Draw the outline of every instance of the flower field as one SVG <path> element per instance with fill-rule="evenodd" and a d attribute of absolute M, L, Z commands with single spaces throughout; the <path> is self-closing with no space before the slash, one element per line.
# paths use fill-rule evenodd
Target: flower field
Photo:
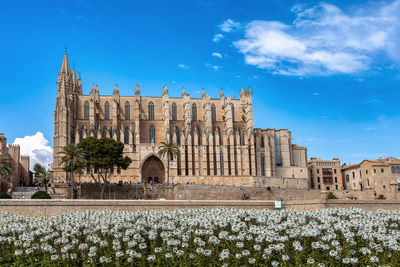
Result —
<path fill-rule="evenodd" d="M 399 266 L 400 211 L 379 211 L 369 212 L 358 209 L 329 209 L 309 212 L 289 211 L 218 209 L 183 210 L 163 211 L 158 210 L 137 212 L 121 211 L 89 211 L 60 215 L 47 218 L 43 217 L 34 218 L 18 216 L 7 213 L 0 214 L 0 265 L 27 266 L 210 266 L 334 266 L 342 265 Z"/>

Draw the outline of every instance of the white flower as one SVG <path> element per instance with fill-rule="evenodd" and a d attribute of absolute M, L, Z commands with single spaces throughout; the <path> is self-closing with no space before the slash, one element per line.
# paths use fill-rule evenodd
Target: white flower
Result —
<path fill-rule="evenodd" d="M 248 261 L 249 264 L 253 264 L 257 261 L 253 258 L 249 258 Z"/>
<path fill-rule="evenodd" d="M 147 257 L 147 261 L 153 262 L 154 260 L 155 262 L 156 256 L 154 255 L 150 255 Z"/>
<path fill-rule="evenodd" d="M 58 260 L 59 256 L 56 254 L 52 254 L 54 255 L 51 255 L 50 259 L 53 261 L 54 261 Z"/>

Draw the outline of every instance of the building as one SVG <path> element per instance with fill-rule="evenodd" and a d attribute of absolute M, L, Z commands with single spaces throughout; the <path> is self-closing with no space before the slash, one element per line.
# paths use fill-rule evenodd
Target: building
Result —
<path fill-rule="evenodd" d="M 252 88 L 241 89 L 238 99 L 233 99 L 229 96 L 225 96 L 221 88 L 220 98 L 210 98 L 203 89 L 202 98 L 191 98 L 184 88 L 180 97 L 170 96 L 166 85 L 160 90 L 162 95 L 158 97 L 142 96 L 137 85 L 133 96 L 121 96 L 117 85 L 115 85 L 112 95 L 101 95 L 98 86 L 93 84 L 89 95 L 83 94 L 80 72 L 76 75 L 75 69 L 70 70 L 67 54 L 65 54 L 58 79 L 58 88 L 54 124 L 54 143 L 53 174 L 57 183 L 66 183 L 68 178 L 62 168 L 60 149 L 70 143 L 77 143 L 84 138 L 91 136 L 98 138 L 109 137 L 124 143 L 124 154 L 131 158 L 132 162 L 127 169 L 113 175 L 112 182 L 118 183 L 155 182 L 165 182 L 166 172 L 166 159 L 157 155 L 159 143 L 172 138 L 179 146 L 180 155 L 170 163 L 170 172 L 171 182 L 182 183 L 240 185 L 267 185 L 279 187 L 308 188 L 307 159 L 307 149 L 291 143 L 291 132 L 285 129 L 263 129 L 253 128 Z M 89 176 L 82 175 L 82 181 L 90 181 Z"/>
<path fill-rule="evenodd" d="M 364 160 L 360 163 L 346 166 L 345 164 L 342 168 L 342 174 L 345 186 L 346 189 L 353 190 L 373 189 L 377 195 L 381 194 L 389 198 L 394 198 L 399 189 L 400 175 L 400 160 L 392 157 L 373 160 Z"/>
<path fill-rule="evenodd" d="M 30 159 L 29 156 L 20 156 L 20 145 L 7 145 L 7 139 L 2 132 L 0 135 L 0 155 L 6 155 L 9 159 L 11 163 L 12 167 L 12 172 L 10 177 L 0 177 L 0 190 L 4 192 L 11 190 L 15 187 L 20 185 L 23 186 L 28 186 L 32 184 L 32 174 L 29 170 Z"/>
<path fill-rule="evenodd" d="M 319 158 L 312 157 L 307 163 L 309 176 L 310 187 L 311 189 L 328 190 L 339 190 L 343 189 L 343 182 L 342 178 L 340 161 L 338 158 L 334 158 L 331 160 L 323 160 Z"/>

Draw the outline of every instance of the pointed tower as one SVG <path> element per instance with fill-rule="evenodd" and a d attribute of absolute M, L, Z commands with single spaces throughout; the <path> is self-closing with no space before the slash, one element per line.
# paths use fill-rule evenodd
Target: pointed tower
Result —
<path fill-rule="evenodd" d="M 55 181 L 66 181 L 66 177 L 61 160 L 62 155 L 60 154 L 62 147 L 72 143 L 72 138 L 73 128 L 72 130 L 73 116 L 71 110 L 74 104 L 73 98 L 70 93 L 73 93 L 73 80 L 69 65 L 67 53 L 65 53 L 60 71 L 58 75 L 58 88 L 56 105 L 54 113 L 53 160 L 53 172 Z"/>

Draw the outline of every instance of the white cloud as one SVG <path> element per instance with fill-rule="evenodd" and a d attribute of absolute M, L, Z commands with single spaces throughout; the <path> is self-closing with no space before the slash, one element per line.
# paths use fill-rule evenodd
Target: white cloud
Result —
<path fill-rule="evenodd" d="M 215 65 L 209 64 L 211 63 L 206 63 L 205 66 L 209 67 L 216 71 L 217 71 L 223 67 L 221 66 Z"/>
<path fill-rule="evenodd" d="M 178 67 L 182 69 L 187 69 L 190 67 L 184 64 L 179 64 Z"/>
<path fill-rule="evenodd" d="M 217 52 L 214 52 L 213 51 L 212 56 L 220 58 L 224 57 L 219 53 Z"/>
<path fill-rule="evenodd" d="M 224 36 L 225 35 L 219 34 L 215 34 L 213 38 L 213 42 L 219 42 Z"/>
<path fill-rule="evenodd" d="M 397 0 L 388 4 L 383 2 L 373 8 L 372 6 L 364 6 L 352 14 L 346 14 L 339 8 L 333 5 L 323 3 L 308 8 L 304 5 L 296 5 L 291 10 L 297 15 L 292 25 L 288 25 L 278 21 L 252 21 L 246 26 L 244 39 L 234 42 L 235 47 L 244 55 L 246 63 L 268 70 L 275 74 L 300 76 L 319 75 L 327 75 L 337 73 L 350 74 L 369 69 L 373 60 L 382 60 L 382 52 L 387 55 L 389 60 L 400 60 L 400 54 L 398 49 L 400 42 L 400 0 Z"/>
<path fill-rule="evenodd" d="M 15 138 L 13 144 L 17 144 L 20 145 L 20 151 L 21 155 L 26 155 L 30 156 L 30 168 L 32 169 L 34 164 L 38 163 L 45 166 L 47 169 L 48 164 L 52 163 L 53 151 L 52 147 L 48 146 L 49 142 L 44 136 L 42 132 L 38 132 L 34 135 L 30 136 L 26 136 L 22 138 Z"/>
<path fill-rule="evenodd" d="M 240 23 L 238 22 L 236 22 L 231 19 L 228 19 L 225 21 L 220 25 L 219 26 L 220 30 L 224 32 L 230 32 L 235 30 L 239 28 L 240 27 Z"/>

